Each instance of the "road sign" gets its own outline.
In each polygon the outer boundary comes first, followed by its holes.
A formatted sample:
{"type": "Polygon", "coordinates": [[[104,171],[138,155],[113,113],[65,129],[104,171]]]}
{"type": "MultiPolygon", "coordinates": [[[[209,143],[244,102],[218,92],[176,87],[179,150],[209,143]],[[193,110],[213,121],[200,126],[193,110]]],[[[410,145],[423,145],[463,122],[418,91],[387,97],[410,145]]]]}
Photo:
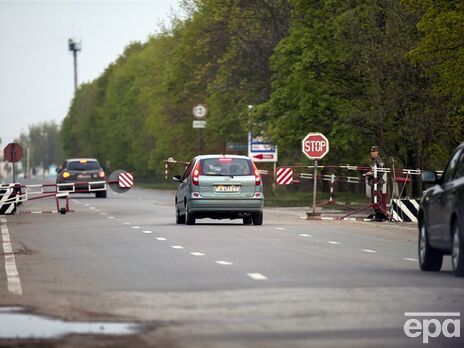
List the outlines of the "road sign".
{"type": "Polygon", "coordinates": [[[193,128],[205,128],[207,123],[207,121],[205,120],[194,120],[193,123],[193,128]]]}
{"type": "Polygon", "coordinates": [[[126,192],[132,187],[134,182],[133,175],[124,170],[116,170],[109,176],[108,181],[110,187],[114,192],[118,193],[122,193],[126,192]]]}
{"type": "Polygon", "coordinates": [[[318,160],[323,158],[329,151],[329,142],[327,138],[321,133],[308,133],[302,141],[302,151],[309,159],[318,160]]]}
{"type": "Polygon", "coordinates": [[[281,167],[277,169],[276,174],[276,181],[278,185],[285,185],[292,184],[293,182],[293,168],[289,167],[281,167]]]}
{"type": "Polygon", "coordinates": [[[4,149],[4,159],[9,162],[15,163],[21,160],[23,156],[23,150],[20,144],[16,143],[9,143],[4,149]]]}
{"type": "Polygon", "coordinates": [[[200,119],[204,119],[207,115],[208,111],[206,107],[204,105],[200,104],[197,105],[192,108],[192,112],[193,116],[200,119]]]}
{"type": "Polygon", "coordinates": [[[269,142],[267,142],[261,137],[255,139],[250,131],[249,135],[248,150],[248,156],[255,162],[277,162],[278,158],[278,147],[269,142]]]}
{"type": "Polygon", "coordinates": [[[131,188],[133,185],[133,175],[130,173],[125,172],[121,173],[120,172],[118,179],[120,188],[131,188]]]}

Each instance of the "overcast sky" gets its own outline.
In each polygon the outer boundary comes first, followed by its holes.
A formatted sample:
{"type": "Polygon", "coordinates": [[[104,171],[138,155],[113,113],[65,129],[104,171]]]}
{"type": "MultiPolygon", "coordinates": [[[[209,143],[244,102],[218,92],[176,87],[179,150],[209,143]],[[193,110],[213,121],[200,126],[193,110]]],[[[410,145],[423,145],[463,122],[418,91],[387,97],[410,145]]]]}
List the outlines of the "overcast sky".
{"type": "Polygon", "coordinates": [[[27,131],[28,125],[53,120],[60,123],[66,114],[73,95],[73,56],[68,50],[68,38],[72,37],[82,42],[82,50],[78,56],[78,66],[79,82],[88,82],[98,77],[110,63],[114,61],[131,41],[146,41],[149,35],[159,32],[161,23],[169,24],[173,14],[179,14],[178,0],[161,0],[139,1],[135,0],[115,1],[76,1],[68,0],[42,1],[0,0],[0,137],[2,141],[1,149],[23,131],[27,131]]]}

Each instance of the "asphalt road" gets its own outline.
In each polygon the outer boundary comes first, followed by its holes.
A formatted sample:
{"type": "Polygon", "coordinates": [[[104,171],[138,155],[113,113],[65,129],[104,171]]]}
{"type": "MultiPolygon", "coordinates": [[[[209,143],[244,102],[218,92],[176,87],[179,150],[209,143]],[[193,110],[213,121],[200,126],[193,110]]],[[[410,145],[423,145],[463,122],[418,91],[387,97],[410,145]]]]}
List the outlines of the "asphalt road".
{"type": "MultiPolygon", "coordinates": [[[[55,209],[53,199],[27,202],[18,209],[20,213],[2,218],[2,228],[9,232],[18,277],[7,276],[8,253],[0,252],[0,305],[25,305],[32,311],[56,316],[68,320],[88,320],[137,321],[147,325],[147,330],[135,336],[121,338],[116,337],[71,336],[46,343],[52,347],[114,346],[157,347],[394,347],[423,346],[422,337],[410,338],[404,334],[405,312],[464,312],[464,280],[453,277],[448,257],[441,273],[425,273],[418,270],[416,246],[417,233],[415,225],[387,223],[322,221],[303,220],[305,209],[265,209],[264,226],[244,226],[237,220],[199,220],[195,226],[175,225],[173,204],[174,192],[133,189],[125,194],[109,193],[108,199],[96,199],[87,195],[72,195],[71,208],[76,211],[65,215],[29,213],[55,209]]],[[[430,339],[428,346],[463,347],[463,339],[440,337],[430,339]]],[[[13,346],[19,342],[0,340],[0,344],[13,346]]]]}

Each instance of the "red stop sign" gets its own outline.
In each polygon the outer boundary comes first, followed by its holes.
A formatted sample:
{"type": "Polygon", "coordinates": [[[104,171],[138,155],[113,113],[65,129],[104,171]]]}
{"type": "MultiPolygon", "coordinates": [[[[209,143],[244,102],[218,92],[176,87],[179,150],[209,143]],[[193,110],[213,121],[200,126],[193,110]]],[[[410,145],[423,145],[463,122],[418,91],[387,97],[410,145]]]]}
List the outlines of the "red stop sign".
{"type": "Polygon", "coordinates": [[[318,160],[323,158],[329,151],[329,142],[327,138],[321,133],[308,133],[302,141],[302,151],[309,159],[318,160]]]}
{"type": "Polygon", "coordinates": [[[9,162],[17,162],[21,160],[23,156],[23,150],[20,144],[16,143],[9,143],[4,149],[4,159],[9,162]]]}

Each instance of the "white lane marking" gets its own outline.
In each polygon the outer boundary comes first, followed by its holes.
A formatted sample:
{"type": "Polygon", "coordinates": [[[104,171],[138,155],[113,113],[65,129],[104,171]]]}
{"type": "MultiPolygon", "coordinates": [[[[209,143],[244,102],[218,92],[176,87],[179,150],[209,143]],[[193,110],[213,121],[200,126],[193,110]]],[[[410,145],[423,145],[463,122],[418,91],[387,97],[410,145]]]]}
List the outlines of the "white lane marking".
{"type": "Polygon", "coordinates": [[[89,204],[85,204],[85,207],[89,207],[89,204]]]}
{"type": "Polygon", "coordinates": [[[299,234],[299,236],[304,237],[312,237],[312,235],[304,234],[299,234]]]}
{"type": "Polygon", "coordinates": [[[285,228],[279,227],[275,229],[279,230],[287,230],[285,228]]]}
{"type": "Polygon", "coordinates": [[[333,220],[336,218],[330,217],[321,217],[321,220],[333,220]]]}
{"type": "Polygon", "coordinates": [[[154,233],[153,232],[148,230],[144,230],[143,233],[148,234],[154,233]]]}
{"type": "Polygon", "coordinates": [[[369,249],[363,249],[361,250],[367,253],[377,253],[377,251],[369,249]]]}
{"type": "Polygon", "coordinates": [[[130,225],[130,223],[128,222],[125,222],[121,224],[125,225],[130,225]]]}
{"type": "Polygon", "coordinates": [[[205,256],[205,254],[200,252],[191,252],[190,254],[194,256],[205,256]]]}
{"type": "Polygon", "coordinates": [[[268,279],[268,278],[260,273],[247,273],[247,275],[251,278],[255,280],[264,280],[268,279]]]}
{"type": "Polygon", "coordinates": [[[329,244],[338,245],[341,243],[334,241],[328,241],[329,244]]]}
{"type": "Polygon", "coordinates": [[[300,216],[300,219],[306,220],[307,218],[308,217],[302,216],[300,216]]]}
{"type": "Polygon", "coordinates": [[[9,232],[7,227],[5,218],[0,218],[1,226],[1,231],[5,262],[5,269],[7,277],[8,289],[12,294],[20,296],[22,295],[22,288],[20,279],[18,271],[16,266],[15,257],[11,245],[9,232]]]}
{"type": "Polygon", "coordinates": [[[414,258],[403,258],[403,260],[408,261],[414,262],[418,262],[418,260],[414,258]]]}
{"type": "Polygon", "coordinates": [[[108,219],[114,219],[114,217],[112,216],[108,216],[108,219]]]}
{"type": "Polygon", "coordinates": [[[140,226],[131,226],[131,228],[136,229],[140,229],[140,226]]]}
{"type": "Polygon", "coordinates": [[[156,237],[157,240],[162,241],[166,241],[167,239],[163,237],[156,237]]]}
{"type": "Polygon", "coordinates": [[[107,214],[108,213],[102,212],[101,215],[106,216],[107,214]]]}
{"type": "Polygon", "coordinates": [[[97,208],[91,206],[90,208],[89,206],[89,209],[94,210],[97,208]]]}
{"type": "Polygon", "coordinates": [[[176,249],[183,249],[185,248],[179,245],[172,245],[171,248],[176,249]]]}
{"type": "Polygon", "coordinates": [[[214,261],[218,264],[223,265],[231,265],[234,263],[226,261],[221,261],[221,260],[219,261],[214,261]]]}

